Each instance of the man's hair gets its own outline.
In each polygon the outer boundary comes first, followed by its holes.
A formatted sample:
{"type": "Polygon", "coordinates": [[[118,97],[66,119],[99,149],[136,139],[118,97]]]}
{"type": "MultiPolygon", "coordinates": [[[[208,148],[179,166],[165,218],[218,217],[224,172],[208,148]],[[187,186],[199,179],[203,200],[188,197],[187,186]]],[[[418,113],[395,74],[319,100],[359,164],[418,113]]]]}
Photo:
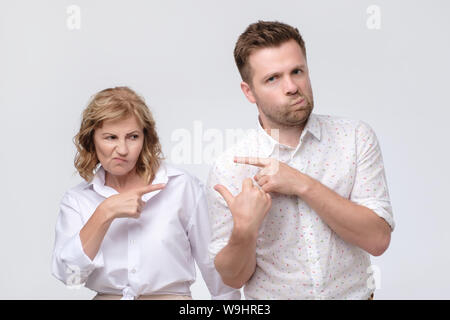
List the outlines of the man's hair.
{"type": "Polygon", "coordinates": [[[291,26],[277,21],[263,21],[259,21],[249,25],[245,31],[241,34],[236,43],[234,51],[234,56],[236,64],[241,75],[242,80],[251,85],[252,73],[249,63],[249,57],[255,50],[272,47],[277,47],[290,40],[295,40],[299,45],[306,59],[306,50],[304,41],[297,28],[291,26]]]}

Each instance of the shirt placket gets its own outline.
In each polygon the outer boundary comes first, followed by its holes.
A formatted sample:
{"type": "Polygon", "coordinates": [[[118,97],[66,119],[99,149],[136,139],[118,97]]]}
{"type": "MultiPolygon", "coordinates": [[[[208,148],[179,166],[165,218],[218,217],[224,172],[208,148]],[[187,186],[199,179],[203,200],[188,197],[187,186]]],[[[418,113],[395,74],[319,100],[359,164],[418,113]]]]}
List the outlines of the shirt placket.
{"type": "MultiPolygon", "coordinates": [[[[323,299],[321,294],[323,285],[323,271],[320,264],[320,254],[318,245],[316,239],[316,232],[314,222],[316,216],[306,204],[298,197],[298,208],[299,216],[298,214],[300,228],[299,231],[299,237],[303,238],[303,242],[299,240],[298,245],[305,244],[307,248],[301,248],[306,250],[308,266],[310,267],[310,278],[312,289],[310,289],[308,293],[317,299],[323,299]]],[[[295,152],[291,161],[290,165],[305,174],[306,162],[307,159],[303,159],[300,154],[304,137],[302,134],[298,148],[295,152]]]]}
{"type": "MultiPolygon", "coordinates": [[[[312,289],[309,293],[317,299],[321,299],[321,294],[323,274],[322,269],[320,263],[320,256],[315,234],[313,218],[313,214],[303,214],[300,220],[300,223],[302,227],[302,231],[305,242],[308,259],[308,264],[310,267],[310,276],[312,287],[312,289]]],[[[308,209],[307,207],[303,205],[300,200],[299,208],[300,212],[306,213],[308,209]]]]}
{"type": "Polygon", "coordinates": [[[138,275],[140,271],[139,268],[140,252],[138,244],[139,244],[138,238],[139,234],[139,225],[135,219],[128,219],[128,285],[132,288],[136,288],[139,283],[139,279],[138,275]]]}

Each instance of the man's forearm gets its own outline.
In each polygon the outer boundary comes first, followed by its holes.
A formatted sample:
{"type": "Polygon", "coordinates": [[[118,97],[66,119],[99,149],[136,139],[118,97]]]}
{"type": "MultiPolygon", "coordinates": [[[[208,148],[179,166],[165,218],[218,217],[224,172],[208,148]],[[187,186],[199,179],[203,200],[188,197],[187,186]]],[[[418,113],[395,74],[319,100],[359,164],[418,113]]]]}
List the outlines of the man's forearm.
{"type": "Polygon", "coordinates": [[[322,219],[326,224],[344,240],[361,248],[375,256],[381,255],[389,246],[391,229],[387,222],[371,210],[363,206],[358,205],[346,199],[311,177],[305,176],[305,182],[298,191],[297,195],[309,205],[322,219]]]}
{"type": "Polygon", "coordinates": [[[217,254],[214,262],[217,270],[221,276],[224,283],[229,286],[235,288],[240,288],[250,279],[254,272],[256,265],[256,245],[257,233],[240,230],[234,228],[227,245],[217,254]]]}

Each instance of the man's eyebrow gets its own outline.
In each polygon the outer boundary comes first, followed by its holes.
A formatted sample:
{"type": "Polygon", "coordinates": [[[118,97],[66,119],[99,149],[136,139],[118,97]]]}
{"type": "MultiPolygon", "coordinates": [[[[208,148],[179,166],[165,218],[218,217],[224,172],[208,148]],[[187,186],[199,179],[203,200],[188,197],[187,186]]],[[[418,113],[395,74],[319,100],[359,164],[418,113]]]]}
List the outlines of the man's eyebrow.
{"type": "MultiPolygon", "coordinates": [[[[280,72],[272,72],[267,74],[261,79],[265,79],[264,80],[280,74],[280,72]]],[[[305,64],[301,64],[299,65],[295,65],[292,69],[292,70],[299,69],[303,69],[307,66],[305,64]]]]}
{"type": "Polygon", "coordinates": [[[298,65],[293,68],[294,69],[304,69],[306,66],[303,64],[299,65],[298,65]]]}
{"type": "Polygon", "coordinates": [[[270,73],[269,73],[264,76],[263,76],[262,80],[263,78],[263,80],[268,79],[272,77],[281,74],[278,72],[272,72],[270,73]]]}

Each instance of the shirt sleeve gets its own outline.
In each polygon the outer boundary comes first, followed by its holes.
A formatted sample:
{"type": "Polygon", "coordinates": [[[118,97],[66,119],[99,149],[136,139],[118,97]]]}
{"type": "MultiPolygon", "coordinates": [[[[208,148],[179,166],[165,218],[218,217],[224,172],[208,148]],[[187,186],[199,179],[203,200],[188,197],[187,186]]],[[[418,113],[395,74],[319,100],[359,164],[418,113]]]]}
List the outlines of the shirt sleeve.
{"type": "Polygon", "coordinates": [[[217,164],[210,171],[207,182],[205,191],[207,200],[210,224],[211,226],[211,240],[208,249],[209,254],[211,259],[214,260],[216,255],[227,245],[233,229],[233,220],[232,215],[225,201],[219,193],[213,188],[217,184],[221,184],[228,188],[228,189],[234,196],[240,192],[231,183],[227,183],[224,177],[219,174],[217,164]]]}
{"type": "Polygon", "coordinates": [[[390,225],[393,232],[395,225],[385,173],[381,150],[376,135],[370,126],[364,122],[360,121],[356,129],[356,171],[354,185],[349,199],[353,202],[366,207],[373,211],[390,225]]]}
{"type": "Polygon", "coordinates": [[[103,266],[103,256],[100,249],[93,261],[86,255],[83,249],[79,234],[84,224],[81,217],[78,204],[75,198],[66,192],[61,201],[59,214],[57,220],[55,230],[55,240],[52,261],[52,274],[58,279],[68,286],[79,286],[84,284],[91,273],[95,269],[103,266]]]}
{"type": "Polygon", "coordinates": [[[211,236],[207,204],[203,184],[200,185],[201,192],[196,203],[196,208],[193,213],[188,224],[188,235],[193,255],[202,274],[202,276],[214,300],[241,300],[241,295],[240,290],[228,286],[223,283],[220,275],[215,268],[214,261],[208,254],[208,246],[211,236]]]}

